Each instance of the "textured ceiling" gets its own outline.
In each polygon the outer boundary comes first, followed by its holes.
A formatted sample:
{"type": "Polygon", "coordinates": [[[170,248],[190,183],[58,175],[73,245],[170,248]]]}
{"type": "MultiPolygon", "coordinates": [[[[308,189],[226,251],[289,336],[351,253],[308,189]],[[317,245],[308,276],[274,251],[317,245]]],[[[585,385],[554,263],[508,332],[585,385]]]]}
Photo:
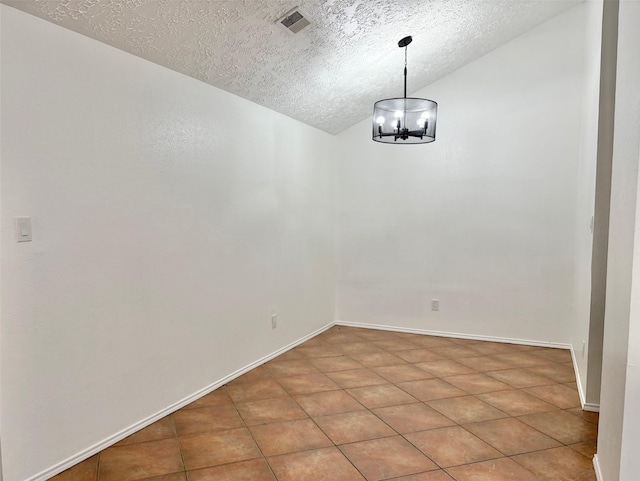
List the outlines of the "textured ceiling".
{"type": "Polygon", "coordinates": [[[409,34],[415,39],[409,48],[408,92],[416,91],[581,1],[577,0],[201,0],[1,0],[7,4],[179,72],[233,93],[331,133],[338,133],[371,114],[373,103],[378,99],[402,96],[403,51],[397,47],[397,40],[409,34]],[[277,20],[297,5],[310,17],[312,24],[295,35],[276,24],[277,20]]]}

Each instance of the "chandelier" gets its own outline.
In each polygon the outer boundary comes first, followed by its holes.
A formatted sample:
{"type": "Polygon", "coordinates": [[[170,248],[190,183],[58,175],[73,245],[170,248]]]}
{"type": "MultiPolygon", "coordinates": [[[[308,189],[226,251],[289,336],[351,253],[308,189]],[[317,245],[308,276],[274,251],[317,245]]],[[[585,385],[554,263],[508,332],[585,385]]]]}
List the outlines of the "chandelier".
{"type": "Polygon", "coordinates": [[[372,138],[376,142],[403,144],[412,144],[429,143],[435,141],[437,113],[437,102],[427,99],[407,97],[407,47],[412,41],[412,37],[408,36],[398,41],[398,46],[405,49],[404,84],[404,97],[381,100],[374,104],[372,138]]]}

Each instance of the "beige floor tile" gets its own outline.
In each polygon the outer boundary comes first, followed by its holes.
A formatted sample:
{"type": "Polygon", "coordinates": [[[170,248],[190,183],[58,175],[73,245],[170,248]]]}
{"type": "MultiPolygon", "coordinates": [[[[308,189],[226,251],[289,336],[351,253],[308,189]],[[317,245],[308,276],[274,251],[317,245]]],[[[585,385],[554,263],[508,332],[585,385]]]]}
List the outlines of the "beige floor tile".
{"type": "Polygon", "coordinates": [[[369,411],[357,411],[348,413],[336,414],[314,418],[319,427],[328,435],[335,444],[343,444],[392,436],[397,435],[395,431],[369,411]]]}
{"type": "Polygon", "coordinates": [[[426,348],[421,348],[415,349],[399,351],[393,351],[393,354],[402,359],[410,363],[415,363],[431,361],[440,360],[444,358],[442,356],[435,353],[430,349],[426,348]]]}
{"type": "Polygon", "coordinates": [[[228,392],[233,402],[239,402],[273,398],[287,396],[287,392],[282,387],[275,379],[271,378],[254,380],[241,383],[228,385],[228,392]]]}
{"type": "Polygon", "coordinates": [[[511,353],[495,355],[495,358],[512,364],[516,367],[523,368],[543,365],[550,364],[551,361],[535,356],[528,351],[511,353]]]}
{"type": "Polygon", "coordinates": [[[402,364],[407,363],[404,360],[388,352],[382,352],[355,354],[351,356],[362,364],[369,368],[402,364]]]}
{"type": "Polygon", "coordinates": [[[389,481],[456,481],[448,475],[445,471],[441,470],[436,470],[423,473],[395,478],[389,481]]]}
{"type": "Polygon", "coordinates": [[[569,349],[541,348],[543,349],[534,350],[530,351],[530,354],[546,359],[554,363],[567,363],[572,362],[571,353],[569,349]]]}
{"type": "Polygon", "coordinates": [[[351,356],[358,354],[381,352],[385,352],[381,348],[369,342],[364,341],[363,339],[358,342],[353,342],[335,345],[343,354],[351,356]]]}
{"type": "Polygon", "coordinates": [[[518,368],[514,369],[502,370],[488,372],[487,375],[512,386],[519,389],[522,388],[554,384],[555,382],[543,376],[534,373],[524,368],[518,368]]]}
{"type": "Polygon", "coordinates": [[[277,456],[268,458],[269,463],[279,481],[365,481],[365,479],[336,447],[322,449],[277,456]]]}
{"type": "MultiPolygon", "coordinates": [[[[514,368],[513,364],[506,362],[506,361],[497,359],[493,356],[488,356],[483,356],[464,358],[458,359],[459,363],[472,368],[480,372],[487,372],[514,368]]],[[[459,373],[453,373],[454,375],[459,373]]]]}
{"type": "Polygon", "coordinates": [[[508,418],[463,425],[466,429],[504,454],[509,456],[562,446],[559,442],[547,436],[514,418],[508,418]]]}
{"type": "Polygon", "coordinates": [[[565,444],[572,444],[597,439],[597,426],[592,423],[567,412],[560,410],[548,412],[533,414],[519,417],[518,419],[534,428],[555,439],[565,444]]]}
{"type": "Polygon", "coordinates": [[[541,481],[534,474],[517,464],[509,458],[503,458],[446,469],[454,477],[456,481],[541,481]]]}
{"type": "Polygon", "coordinates": [[[599,420],[599,413],[595,412],[591,412],[582,410],[582,408],[570,408],[572,409],[567,409],[567,413],[568,412],[582,418],[595,424],[597,424],[599,420]]]}
{"type": "Polygon", "coordinates": [[[337,384],[324,374],[309,374],[303,375],[277,378],[278,383],[291,395],[306,394],[325,391],[338,390],[342,389],[337,384]]]}
{"type": "Polygon", "coordinates": [[[184,471],[184,468],[176,439],[160,440],[108,448],[100,453],[98,477],[101,481],[131,481],[184,471]]]}
{"type": "Polygon", "coordinates": [[[252,426],[249,428],[254,438],[261,450],[264,456],[272,456],[332,446],[333,444],[314,422],[309,419],[298,420],[252,426]]]}
{"type": "Polygon", "coordinates": [[[149,478],[144,479],[143,481],[187,481],[186,472],[181,472],[183,473],[176,473],[149,478]]]}
{"type": "Polygon", "coordinates": [[[290,397],[277,398],[236,404],[237,409],[247,426],[275,422],[279,422],[304,418],[308,416],[297,403],[290,397]]]}
{"type": "Polygon", "coordinates": [[[402,365],[386,366],[373,368],[374,371],[391,383],[395,383],[414,380],[427,379],[433,378],[433,375],[424,370],[409,364],[400,364],[402,365]]]}
{"type": "Polygon", "coordinates": [[[474,349],[483,354],[484,355],[490,355],[503,354],[515,352],[512,344],[486,341],[480,341],[473,345],[474,349]]]}
{"type": "Polygon", "coordinates": [[[483,354],[472,347],[467,347],[459,345],[451,345],[453,346],[438,347],[432,348],[433,352],[446,358],[457,360],[463,358],[471,357],[475,357],[483,354]]]}
{"type": "Polygon", "coordinates": [[[527,369],[530,371],[548,378],[558,383],[571,382],[575,382],[575,372],[573,366],[570,364],[547,364],[543,365],[530,367],[527,369]]]}
{"type": "Polygon", "coordinates": [[[414,403],[418,401],[416,399],[399,388],[389,384],[372,386],[348,389],[347,392],[353,396],[358,401],[366,407],[370,409],[394,405],[414,403]]]}
{"type": "Polygon", "coordinates": [[[182,436],[242,427],[245,425],[233,404],[207,407],[196,409],[180,410],[172,415],[178,436],[182,436]]]}
{"type": "Polygon", "coordinates": [[[442,359],[444,360],[431,361],[416,363],[416,366],[435,376],[440,377],[450,376],[462,374],[469,374],[476,373],[477,371],[468,366],[450,359],[442,359]]]}
{"type": "Polygon", "coordinates": [[[585,456],[591,459],[597,452],[597,444],[595,439],[590,441],[586,441],[581,443],[571,444],[569,447],[575,450],[585,456]]]}
{"type": "Polygon", "coordinates": [[[182,456],[187,471],[253,459],[261,458],[261,454],[250,433],[246,428],[230,430],[184,437],[179,439],[182,456]]]}
{"type": "Polygon", "coordinates": [[[422,401],[428,401],[432,400],[466,395],[466,392],[440,379],[429,379],[425,380],[413,381],[398,383],[397,386],[422,401]]]}
{"type": "Polygon", "coordinates": [[[576,474],[585,472],[593,469],[592,460],[568,447],[560,447],[552,449],[514,456],[513,460],[535,474],[540,480],[549,481],[573,481],[576,474]]]}
{"type": "Polygon", "coordinates": [[[553,384],[549,385],[527,388],[524,391],[537,397],[562,409],[572,408],[581,406],[580,398],[576,389],[572,389],[562,384],[553,384]]]}
{"type": "Polygon", "coordinates": [[[246,461],[192,471],[187,472],[188,481],[276,481],[269,467],[264,459],[253,459],[255,460],[246,461]]]}
{"type": "Polygon", "coordinates": [[[476,397],[511,416],[520,416],[524,415],[557,410],[557,407],[520,390],[510,390],[480,394],[476,395],[476,397]]]}
{"type": "Polygon", "coordinates": [[[444,376],[443,380],[470,394],[477,394],[511,389],[510,385],[493,378],[483,373],[477,373],[475,374],[469,374],[445,377],[444,376]]]}
{"type": "Polygon", "coordinates": [[[407,434],[405,438],[443,468],[503,457],[501,453],[480,439],[459,426],[454,426],[407,434]]]}
{"type": "Polygon", "coordinates": [[[374,409],[373,411],[376,415],[399,433],[402,434],[448,426],[455,424],[452,420],[444,416],[435,410],[423,403],[414,403],[374,409]]]}
{"type": "Polygon", "coordinates": [[[344,445],[339,447],[345,455],[358,469],[365,477],[369,481],[385,480],[396,477],[420,473],[431,470],[437,469],[437,466],[422,453],[400,436],[392,437],[344,445]]]}
{"type": "Polygon", "coordinates": [[[321,371],[326,373],[329,372],[343,371],[364,368],[364,366],[351,357],[344,355],[320,358],[311,359],[311,363],[321,371]]]}
{"type": "Polygon", "coordinates": [[[326,373],[329,377],[340,386],[345,389],[351,388],[387,384],[388,381],[371,370],[367,369],[357,369],[353,370],[326,373]]]}
{"type": "Polygon", "coordinates": [[[503,418],[507,417],[507,414],[493,407],[473,396],[463,396],[450,399],[445,399],[428,401],[427,404],[450,419],[459,424],[477,422],[503,418]]]}
{"type": "Polygon", "coordinates": [[[313,417],[348,412],[365,410],[366,408],[359,403],[349,394],[342,390],[340,391],[332,391],[316,393],[304,395],[294,396],[296,401],[306,412],[309,416],[313,417]]]}
{"type": "Polygon", "coordinates": [[[581,473],[572,476],[570,481],[597,481],[597,476],[596,478],[595,472],[593,468],[591,468],[581,473]]]}

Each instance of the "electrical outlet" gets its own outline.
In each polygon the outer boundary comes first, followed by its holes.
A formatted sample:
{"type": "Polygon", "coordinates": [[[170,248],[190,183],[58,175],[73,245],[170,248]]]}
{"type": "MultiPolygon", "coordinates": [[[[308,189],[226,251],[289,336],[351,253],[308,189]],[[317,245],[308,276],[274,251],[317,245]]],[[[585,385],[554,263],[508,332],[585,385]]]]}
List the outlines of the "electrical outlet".
{"type": "Polygon", "coordinates": [[[272,329],[276,329],[277,327],[277,314],[272,314],[271,317],[271,323],[272,329]]]}
{"type": "Polygon", "coordinates": [[[432,299],[431,302],[431,310],[434,311],[439,311],[440,307],[440,303],[439,299],[432,299]]]}

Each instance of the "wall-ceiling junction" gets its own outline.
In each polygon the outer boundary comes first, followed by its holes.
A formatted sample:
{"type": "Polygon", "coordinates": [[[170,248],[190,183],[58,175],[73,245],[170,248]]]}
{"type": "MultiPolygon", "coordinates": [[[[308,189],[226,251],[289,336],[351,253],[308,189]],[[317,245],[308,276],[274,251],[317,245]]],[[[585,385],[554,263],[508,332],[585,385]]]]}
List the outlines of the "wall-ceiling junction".
{"type": "Polygon", "coordinates": [[[376,99],[402,96],[402,71],[404,59],[396,41],[410,34],[415,38],[410,50],[408,92],[417,91],[581,1],[573,0],[367,0],[0,0],[4,3],[230,92],[333,134],[338,133],[369,115],[376,99]],[[313,23],[297,34],[292,34],[277,24],[277,20],[298,5],[308,15],[313,23]]]}

